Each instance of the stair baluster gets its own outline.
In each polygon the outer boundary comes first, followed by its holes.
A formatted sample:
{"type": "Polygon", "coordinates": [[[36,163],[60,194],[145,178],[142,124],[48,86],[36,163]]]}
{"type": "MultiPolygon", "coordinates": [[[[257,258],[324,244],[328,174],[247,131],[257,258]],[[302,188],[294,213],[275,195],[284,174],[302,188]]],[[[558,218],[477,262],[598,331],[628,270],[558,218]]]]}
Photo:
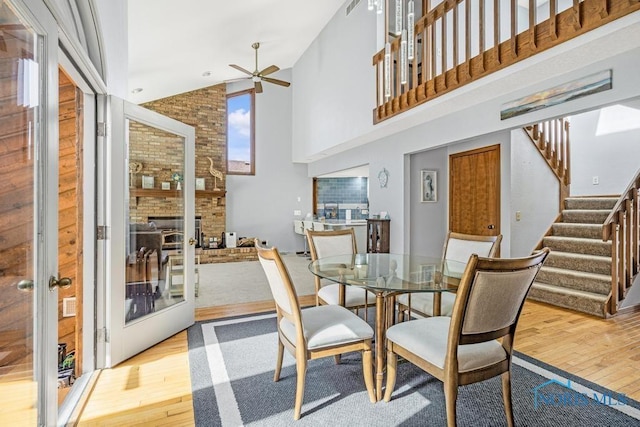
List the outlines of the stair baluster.
{"type": "Polygon", "coordinates": [[[615,205],[611,213],[604,222],[602,228],[602,240],[605,242],[612,241],[612,280],[611,297],[609,307],[609,314],[613,315],[619,310],[620,304],[625,297],[640,267],[638,256],[640,241],[639,231],[640,221],[638,190],[640,190],[640,169],[631,181],[627,188],[622,194],[615,205]]]}

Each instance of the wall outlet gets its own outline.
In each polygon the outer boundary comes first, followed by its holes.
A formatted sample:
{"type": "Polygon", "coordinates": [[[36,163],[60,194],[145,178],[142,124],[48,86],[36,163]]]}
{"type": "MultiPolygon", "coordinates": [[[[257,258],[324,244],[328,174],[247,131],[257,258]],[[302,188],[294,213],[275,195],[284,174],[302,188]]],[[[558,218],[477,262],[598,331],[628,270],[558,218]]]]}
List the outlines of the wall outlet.
{"type": "Polygon", "coordinates": [[[301,210],[294,210],[294,211],[293,215],[296,216],[301,216],[301,210]]]}
{"type": "Polygon", "coordinates": [[[599,177],[597,176],[593,176],[592,180],[592,184],[595,185],[599,185],[599,177]]]}
{"type": "Polygon", "coordinates": [[[520,221],[521,219],[521,211],[516,211],[515,216],[516,221],[520,221]]]}

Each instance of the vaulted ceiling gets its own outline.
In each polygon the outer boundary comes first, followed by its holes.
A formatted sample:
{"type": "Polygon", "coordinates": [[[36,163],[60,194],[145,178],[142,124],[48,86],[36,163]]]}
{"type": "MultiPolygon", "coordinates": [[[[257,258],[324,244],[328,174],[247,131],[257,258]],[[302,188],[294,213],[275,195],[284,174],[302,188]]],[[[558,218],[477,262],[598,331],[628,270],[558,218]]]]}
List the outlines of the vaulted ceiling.
{"type": "Polygon", "coordinates": [[[292,67],[346,0],[301,1],[297,0],[238,0],[234,1],[216,0],[128,0],[129,30],[129,100],[138,103],[182,93],[244,76],[240,71],[231,68],[228,64],[236,64],[251,71],[255,68],[255,52],[250,45],[260,41],[259,64],[260,70],[273,64],[283,69],[292,67]],[[131,92],[138,88],[143,90],[136,93],[131,92]]]}

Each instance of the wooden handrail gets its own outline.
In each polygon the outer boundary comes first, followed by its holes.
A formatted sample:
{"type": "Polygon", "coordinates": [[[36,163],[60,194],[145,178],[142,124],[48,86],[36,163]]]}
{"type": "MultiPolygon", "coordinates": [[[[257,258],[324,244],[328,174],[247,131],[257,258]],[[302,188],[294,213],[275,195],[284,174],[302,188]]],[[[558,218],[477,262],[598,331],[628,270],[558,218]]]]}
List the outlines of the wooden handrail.
{"type": "Polygon", "coordinates": [[[470,0],[444,0],[417,20],[414,27],[414,38],[415,54],[413,59],[407,59],[406,82],[400,81],[405,72],[401,72],[400,37],[390,41],[390,62],[385,70],[385,53],[384,49],[373,55],[373,65],[376,69],[376,107],[373,112],[373,120],[375,124],[422,104],[434,98],[585,33],[640,9],[640,1],[618,0],[576,0],[564,10],[559,11],[559,1],[548,1],[549,19],[537,23],[536,2],[529,0],[530,10],[527,21],[527,27],[518,33],[517,1],[513,0],[481,0],[478,7],[471,7],[470,0]],[[497,12],[507,3],[511,12],[502,15],[497,12]],[[491,4],[494,12],[489,16],[487,2],[491,4]],[[385,88],[388,84],[389,96],[385,96],[385,88]],[[487,25],[488,18],[493,21],[492,27],[487,25]],[[500,31],[504,20],[506,31],[500,31]],[[592,13],[595,9],[601,13],[592,13]]]}
{"type": "Polygon", "coordinates": [[[609,302],[609,313],[614,314],[618,311],[619,305],[625,296],[640,268],[639,254],[640,250],[640,169],[633,178],[614,206],[612,211],[602,225],[602,241],[611,241],[611,256],[612,260],[611,271],[611,292],[609,302]]]}
{"type": "Polygon", "coordinates": [[[570,135],[569,137],[570,123],[568,118],[558,118],[538,123],[525,127],[524,129],[557,178],[560,186],[559,197],[559,211],[563,209],[564,200],[570,195],[571,172],[570,167],[570,135]]]}
{"type": "Polygon", "coordinates": [[[634,191],[637,192],[640,188],[640,168],[636,173],[634,177],[631,181],[628,186],[619,198],[611,212],[604,222],[602,230],[602,236],[603,241],[609,241],[612,233],[611,225],[616,223],[616,212],[620,211],[623,207],[623,203],[630,198],[634,191]]]}

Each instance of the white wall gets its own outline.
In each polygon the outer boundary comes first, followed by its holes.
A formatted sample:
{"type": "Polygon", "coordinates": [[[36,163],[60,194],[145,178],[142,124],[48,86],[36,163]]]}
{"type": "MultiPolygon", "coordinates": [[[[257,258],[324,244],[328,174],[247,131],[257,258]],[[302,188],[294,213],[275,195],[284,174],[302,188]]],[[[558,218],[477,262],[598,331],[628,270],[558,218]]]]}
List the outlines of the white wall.
{"type": "Polygon", "coordinates": [[[518,127],[541,119],[589,109],[601,105],[640,95],[640,85],[637,85],[636,71],[640,66],[640,13],[632,14],[571,40],[444,95],[402,114],[374,126],[372,116],[375,70],[370,61],[375,51],[373,30],[375,18],[359,5],[349,17],[337,15],[294,67],[294,138],[296,142],[295,158],[303,161],[307,159],[318,160],[324,155],[333,154],[372,142],[415,126],[428,126],[436,128],[434,136],[428,145],[408,147],[408,151],[419,151],[442,144],[493,132],[518,127]],[[500,120],[499,114],[502,104],[605,69],[613,69],[614,89],[506,120],[500,120]],[[352,18],[358,18],[362,25],[345,25],[352,18]]]}
{"type": "Polygon", "coordinates": [[[571,189],[571,194],[576,196],[583,195],[618,195],[622,193],[640,167],[640,120],[640,99],[613,107],[607,111],[595,111],[573,116],[571,118],[570,134],[571,138],[571,174],[572,178],[571,189]],[[601,133],[604,128],[616,126],[616,120],[628,113],[630,122],[636,128],[612,133],[601,133]],[[599,184],[594,186],[593,181],[594,176],[598,177],[599,184]]]}
{"type": "Polygon", "coordinates": [[[375,105],[375,76],[371,58],[376,49],[376,14],[368,11],[364,0],[346,17],[344,8],[340,8],[334,17],[322,31],[293,67],[293,137],[296,142],[294,146],[293,157],[297,162],[310,160],[308,154],[320,152],[348,139],[357,138],[371,126],[372,112],[375,105]]]}
{"type": "Polygon", "coordinates": [[[521,129],[516,129],[511,132],[511,173],[510,182],[504,182],[510,188],[511,196],[511,204],[509,208],[509,213],[511,221],[511,256],[517,257],[529,255],[558,215],[559,209],[559,182],[544,159],[525,132],[521,129]],[[521,212],[521,220],[516,220],[516,212],[521,212]]]}
{"type": "MultiPolygon", "coordinates": [[[[313,157],[321,153],[338,153],[320,157],[309,164],[309,176],[316,176],[366,163],[370,163],[370,212],[385,210],[391,214],[391,251],[404,251],[410,248],[405,224],[410,225],[410,195],[407,191],[410,177],[409,162],[405,162],[406,155],[521,127],[529,123],[583,111],[640,95],[640,87],[637,83],[637,71],[640,67],[640,12],[621,19],[435,99],[423,105],[374,126],[370,123],[368,128],[359,121],[361,111],[334,121],[331,105],[338,110],[342,103],[361,96],[356,90],[345,90],[339,96],[334,93],[315,93],[313,101],[327,107],[313,112],[317,120],[307,122],[305,132],[298,132],[294,122],[294,137],[296,144],[304,147],[306,157],[313,157]],[[612,69],[614,78],[613,89],[503,121],[499,115],[502,104],[605,69],[612,69]],[[381,190],[375,183],[378,171],[383,167],[390,171],[389,187],[381,190]],[[355,129],[359,131],[359,137],[351,137],[355,129]],[[306,135],[318,135],[310,139],[306,135]]],[[[510,187],[504,179],[512,174],[510,169],[503,171],[502,218],[503,256],[509,254],[511,242],[510,230],[511,226],[510,187]]],[[[348,67],[341,63],[345,81],[356,82],[366,77],[360,63],[348,67]]],[[[341,49],[340,40],[331,39],[334,43],[331,48],[321,36],[305,55],[315,52],[321,47],[326,50],[341,49]]],[[[305,104],[296,104],[294,118],[308,114],[305,104]]],[[[324,79],[320,73],[307,75],[308,80],[324,79]]],[[[501,158],[511,159],[509,149],[501,158]]],[[[366,91],[374,92],[373,83],[366,91]]]]}
{"type": "MultiPolygon", "coordinates": [[[[227,230],[237,232],[239,237],[257,237],[277,247],[282,251],[300,251],[304,249],[303,237],[293,232],[293,211],[298,209],[304,212],[312,212],[311,190],[313,181],[307,177],[306,165],[293,163],[291,157],[293,143],[291,134],[292,94],[290,89],[263,82],[263,93],[255,95],[255,143],[256,157],[255,176],[228,175],[226,186],[227,192],[226,205],[227,230]]],[[[227,85],[227,93],[239,91],[250,87],[252,83],[242,81],[227,85]]],[[[275,78],[289,81],[291,77],[291,70],[287,69],[274,74],[275,78]]]]}
{"type": "Polygon", "coordinates": [[[442,256],[443,245],[448,227],[448,194],[446,190],[448,186],[448,151],[445,147],[410,155],[410,176],[409,181],[410,193],[409,197],[410,203],[410,213],[409,228],[411,232],[407,235],[410,251],[412,253],[435,257],[442,256]],[[438,175],[437,188],[438,202],[421,203],[421,171],[423,170],[436,170],[438,175]]]}

